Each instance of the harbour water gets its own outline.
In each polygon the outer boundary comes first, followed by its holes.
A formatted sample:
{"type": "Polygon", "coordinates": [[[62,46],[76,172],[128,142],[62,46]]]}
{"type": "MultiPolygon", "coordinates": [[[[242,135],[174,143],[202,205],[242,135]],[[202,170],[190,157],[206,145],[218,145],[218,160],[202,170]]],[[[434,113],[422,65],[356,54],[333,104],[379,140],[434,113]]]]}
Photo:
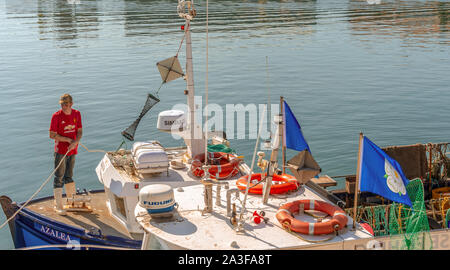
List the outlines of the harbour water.
{"type": "MultiPolygon", "coordinates": [[[[379,146],[450,141],[450,1],[343,0],[288,1],[230,1],[209,1],[208,76],[209,102],[221,105],[277,103],[280,95],[284,96],[297,117],[314,156],[326,175],[354,174],[356,166],[358,138],[360,130],[379,146]]],[[[27,200],[50,174],[53,168],[53,143],[48,136],[51,115],[59,109],[58,100],[61,94],[68,92],[74,97],[74,107],[82,112],[84,134],[82,143],[90,149],[115,150],[122,141],[120,132],[130,125],[140,113],[148,93],[155,93],[162,82],[155,63],[175,55],[183,35],[181,18],[176,16],[176,0],[49,0],[0,0],[0,152],[1,167],[0,195],[6,195],[19,202],[27,200]]],[[[180,79],[163,86],[159,92],[160,101],[142,120],[135,136],[136,141],[156,139],[168,147],[182,143],[155,129],[158,112],[171,109],[174,104],[185,103],[185,82],[180,79]]],[[[196,95],[205,95],[206,54],[205,0],[195,2],[198,14],[191,26],[193,47],[196,95]]],[[[102,189],[94,171],[103,153],[89,153],[80,147],[74,177],[79,188],[102,189]]],[[[231,139],[232,146],[251,161],[255,139],[231,139]]],[[[7,227],[0,230],[0,249],[14,249],[7,227]]],[[[52,180],[37,196],[51,196],[52,180]]],[[[184,59],[184,46],[180,53],[180,59],[184,59]]],[[[0,214],[0,224],[6,218],[0,214]]]]}

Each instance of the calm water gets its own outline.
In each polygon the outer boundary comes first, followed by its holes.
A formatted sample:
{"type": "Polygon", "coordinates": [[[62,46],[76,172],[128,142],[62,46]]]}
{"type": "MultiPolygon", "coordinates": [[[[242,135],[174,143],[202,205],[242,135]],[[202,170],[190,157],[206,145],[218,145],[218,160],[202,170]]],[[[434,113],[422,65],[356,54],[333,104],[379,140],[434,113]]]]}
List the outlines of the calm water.
{"type": "MultiPolygon", "coordinates": [[[[209,6],[209,102],[218,104],[267,103],[269,88],[271,101],[276,103],[280,95],[284,96],[298,118],[314,156],[327,175],[354,174],[359,131],[363,132],[380,146],[402,144],[450,141],[450,58],[450,3],[446,1],[406,1],[368,0],[266,1],[210,1],[209,6]]],[[[0,152],[1,168],[0,193],[20,202],[28,199],[52,171],[53,142],[47,137],[51,114],[59,109],[57,98],[66,91],[74,96],[74,107],[82,112],[84,128],[83,144],[92,149],[115,150],[122,141],[120,132],[133,122],[140,112],[147,93],[154,93],[161,82],[155,63],[176,54],[183,32],[179,29],[183,22],[176,14],[176,1],[150,0],[81,0],[80,4],[73,5],[65,1],[31,0],[22,1],[0,0],[0,152]]],[[[183,79],[164,85],[159,94],[161,101],[141,122],[136,134],[136,140],[159,139],[164,145],[173,146],[181,143],[155,130],[157,113],[185,100],[183,79]]],[[[205,95],[205,1],[196,1],[198,15],[192,23],[196,94],[205,95]]],[[[103,154],[89,153],[80,148],[75,171],[77,186],[92,189],[102,188],[94,171],[103,154]]],[[[255,140],[232,140],[233,146],[250,160],[255,140]]],[[[14,248],[7,227],[0,230],[0,249],[14,248]]],[[[52,195],[51,181],[38,196],[52,195]]],[[[184,46],[180,55],[184,67],[184,46]]],[[[1,213],[0,223],[6,219],[1,213]]]]}

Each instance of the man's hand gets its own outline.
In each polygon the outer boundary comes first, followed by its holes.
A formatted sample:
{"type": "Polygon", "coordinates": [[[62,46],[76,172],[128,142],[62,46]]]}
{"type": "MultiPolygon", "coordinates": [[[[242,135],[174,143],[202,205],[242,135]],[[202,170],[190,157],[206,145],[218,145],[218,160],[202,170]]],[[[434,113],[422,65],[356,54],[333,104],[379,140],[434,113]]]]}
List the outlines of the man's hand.
{"type": "Polygon", "coordinates": [[[56,133],[57,132],[50,131],[49,134],[50,138],[58,141],[64,142],[68,142],[70,144],[74,142],[74,140],[70,138],[62,136],[56,133]]]}
{"type": "Polygon", "coordinates": [[[70,151],[74,149],[75,149],[78,144],[78,141],[72,140],[72,141],[69,146],[68,149],[68,151],[70,151]]]}

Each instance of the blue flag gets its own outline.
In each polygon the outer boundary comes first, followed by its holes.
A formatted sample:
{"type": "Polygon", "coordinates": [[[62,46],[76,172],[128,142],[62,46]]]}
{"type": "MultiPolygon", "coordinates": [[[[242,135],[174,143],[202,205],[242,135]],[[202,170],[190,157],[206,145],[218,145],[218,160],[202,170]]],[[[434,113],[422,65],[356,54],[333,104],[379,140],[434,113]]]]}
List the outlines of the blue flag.
{"type": "Polygon", "coordinates": [[[301,128],[298,122],[287,103],[284,100],[284,107],[283,120],[285,124],[284,127],[284,131],[283,135],[284,145],[288,148],[293,149],[298,151],[302,151],[306,149],[311,153],[310,149],[302,133],[301,128]]]}
{"type": "Polygon", "coordinates": [[[374,193],[393,201],[413,207],[411,201],[407,193],[406,187],[409,181],[404,174],[399,163],[390,157],[381,149],[367,138],[368,137],[363,136],[363,140],[361,148],[360,159],[360,191],[366,191],[374,193]]]}

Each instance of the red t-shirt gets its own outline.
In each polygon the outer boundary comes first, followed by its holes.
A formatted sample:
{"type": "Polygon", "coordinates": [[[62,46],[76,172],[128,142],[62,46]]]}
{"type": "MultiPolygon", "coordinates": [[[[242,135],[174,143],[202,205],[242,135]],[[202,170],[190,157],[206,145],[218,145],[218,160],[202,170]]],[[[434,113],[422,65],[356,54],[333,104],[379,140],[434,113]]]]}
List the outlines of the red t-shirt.
{"type": "MultiPolygon", "coordinates": [[[[81,114],[78,110],[72,109],[71,115],[66,115],[62,110],[56,111],[52,116],[50,127],[50,131],[56,132],[58,134],[62,136],[70,138],[75,140],[76,138],[77,132],[79,128],[82,128],[81,114]]],[[[64,155],[67,151],[69,146],[69,142],[59,142],[55,140],[55,152],[64,155]]],[[[78,144],[75,149],[71,150],[68,154],[68,156],[72,155],[77,154],[78,144]]]]}

